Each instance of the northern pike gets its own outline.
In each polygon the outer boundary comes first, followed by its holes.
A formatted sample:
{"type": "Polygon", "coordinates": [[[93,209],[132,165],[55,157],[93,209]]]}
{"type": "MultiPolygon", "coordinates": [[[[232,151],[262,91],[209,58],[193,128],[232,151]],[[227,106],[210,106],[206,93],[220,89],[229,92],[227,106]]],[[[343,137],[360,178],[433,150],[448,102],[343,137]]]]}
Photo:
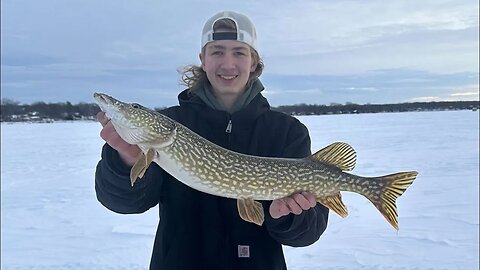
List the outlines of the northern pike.
{"type": "Polygon", "coordinates": [[[315,195],[317,201],[343,217],[347,217],[347,209],[341,198],[341,191],[355,192],[369,199],[391,225],[398,231],[398,217],[396,201],[412,183],[418,174],[414,171],[403,172],[377,177],[363,177],[348,173],[355,167],[356,153],[351,146],[343,142],[334,143],[305,158],[280,158],[262,157],[237,153],[219,146],[207,140],[176,121],[158,112],[135,103],[125,103],[105,94],[95,93],[94,97],[98,105],[110,120],[120,137],[130,144],[137,145],[144,154],[132,167],[130,176],[132,187],[138,178],[142,178],[149,165],[154,162],[175,178],[186,185],[199,191],[218,196],[236,199],[239,215],[246,221],[261,225],[264,220],[264,211],[262,205],[258,200],[274,200],[302,191],[308,191],[315,195]]]}

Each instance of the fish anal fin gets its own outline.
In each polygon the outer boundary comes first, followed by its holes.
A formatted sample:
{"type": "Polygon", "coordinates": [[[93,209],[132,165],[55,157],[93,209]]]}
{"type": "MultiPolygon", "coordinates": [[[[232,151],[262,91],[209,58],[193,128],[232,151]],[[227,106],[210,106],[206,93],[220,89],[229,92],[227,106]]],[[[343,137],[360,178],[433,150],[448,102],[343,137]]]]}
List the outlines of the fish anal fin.
{"type": "Polygon", "coordinates": [[[317,201],[333,211],[339,215],[344,218],[348,215],[348,212],[346,207],[342,200],[341,194],[340,192],[336,192],[336,193],[330,195],[319,197],[316,198],[317,201]]]}
{"type": "Polygon", "coordinates": [[[240,217],[244,220],[258,225],[260,226],[263,224],[264,220],[264,212],[263,207],[261,203],[249,198],[245,198],[247,199],[238,199],[237,202],[237,206],[240,217]]]}
{"type": "Polygon", "coordinates": [[[148,149],[146,154],[142,154],[142,155],[132,167],[130,174],[131,185],[133,186],[135,182],[136,182],[138,178],[143,178],[144,175],[149,166],[154,159],[156,154],[156,152],[153,148],[149,148],[151,149],[148,149]]]}
{"type": "Polygon", "coordinates": [[[356,161],[356,153],[354,149],[348,144],[343,142],[336,142],[320,150],[311,156],[311,159],[336,167],[344,171],[351,171],[355,167],[356,161]]]}

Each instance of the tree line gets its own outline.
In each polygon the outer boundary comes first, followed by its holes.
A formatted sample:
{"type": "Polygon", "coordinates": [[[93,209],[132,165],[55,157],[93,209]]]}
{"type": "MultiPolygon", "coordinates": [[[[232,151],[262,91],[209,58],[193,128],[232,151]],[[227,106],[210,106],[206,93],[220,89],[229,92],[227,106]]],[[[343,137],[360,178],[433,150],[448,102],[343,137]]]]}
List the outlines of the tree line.
{"type": "Polygon", "coordinates": [[[83,103],[73,104],[69,102],[49,103],[41,102],[37,102],[30,104],[19,104],[18,102],[6,99],[2,99],[1,104],[1,114],[0,121],[5,122],[36,121],[48,122],[62,120],[72,120],[95,119],[95,115],[100,111],[99,107],[94,103],[83,103]]]}
{"type": "Polygon", "coordinates": [[[349,102],[345,104],[316,105],[301,104],[297,105],[280,106],[276,108],[276,110],[293,115],[312,115],[335,114],[351,114],[368,113],[391,112],[431,111],[458,110],[479,110],[479,101],[445,101],[443,102],[421,102],[409,103],[387,104],[366,104],[362,105],[349,102]]]}
{"type": "MultiPolygon", "coordinates": [[[[447,101],[445,102],[425,102],[409,103],[387,104],[366,104],[362,105],[353,103],[322,105],[312,105],[306,104],[290,105],[275,107],[272,109],[292,115],[313,115],[336,114],[352,114],[367,113],[390,112],[427,111],[450,110],[479,110],[479,101],[447,101]]],[[[37,102],[30,104],[21,104],[16,101],[8,99],[2,99],[1,104],[1,122],[19,122],[23,121],[34,122],[51,122],[61,120],[95,120],[95,116],[100,110],[98,106],[94,103],[83,103],[73,104],[69,102],[49,103],[41,102],[37,102]]],[[[162,108],[155,108],[159,112],[162,108]]]]}

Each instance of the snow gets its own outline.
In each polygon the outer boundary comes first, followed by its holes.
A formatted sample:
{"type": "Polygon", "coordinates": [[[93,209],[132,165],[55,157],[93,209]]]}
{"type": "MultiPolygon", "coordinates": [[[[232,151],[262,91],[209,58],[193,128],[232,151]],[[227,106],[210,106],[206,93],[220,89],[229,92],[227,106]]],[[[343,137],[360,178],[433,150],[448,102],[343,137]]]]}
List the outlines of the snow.
{"type": "MultiPolygon", "coordinates": [[[[343,219],[331,212],[327,230],[315,244],[301,248],[284,247],[289,270],[332,269],[479,269],[479,113],[470,111],[395,113],[350,115],[304,116],[298,118],[310,129],[313,152],[335,141],[346,141],[356,149],[358,158],[354,174],[368,176],[377,176],[400,171],[415,170],[419,172],[417,179],[397,202],[400,228],[398,232],[389,225],[371,203],[361,196],[353,193],[343,193],[344,201],[349,210],[349,216],[343,219]]],[[[94,173],[103,143],[99,136],[100,124],[93,122],[64,122],[44,124],[1,124],[1,269],[9,270],[40,269],[148,269],[159,210],[155,208],[141,215],[120,215],[109,211],[96,200],[94,188],[94,173]]]]}

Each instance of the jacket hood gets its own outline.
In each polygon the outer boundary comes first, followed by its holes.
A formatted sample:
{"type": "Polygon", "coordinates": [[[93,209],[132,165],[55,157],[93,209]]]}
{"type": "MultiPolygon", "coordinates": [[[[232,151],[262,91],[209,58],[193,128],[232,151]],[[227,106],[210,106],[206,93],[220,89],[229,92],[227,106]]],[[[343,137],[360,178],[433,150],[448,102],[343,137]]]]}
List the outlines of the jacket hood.
{"type": "MultiPolygon", "coordinates": [[[[233,118],[239,117],[256,118],[266,111],[270,109],[270,105],[265,97],[260,92],[265,89],[258,78],[252,85],[252,87],[245,92],[240,98],[238,104],[241,104],[242,107],[230,113],[215,107],[205,101],[205,97],[189,92],[187,88],[179,94],[178,98],[180,106],[191,106],[200,113],[213,112],[226,114],[231,116],[233,118]]],[[[236,105],[235,107],[240,106],[236,105]]]]}

